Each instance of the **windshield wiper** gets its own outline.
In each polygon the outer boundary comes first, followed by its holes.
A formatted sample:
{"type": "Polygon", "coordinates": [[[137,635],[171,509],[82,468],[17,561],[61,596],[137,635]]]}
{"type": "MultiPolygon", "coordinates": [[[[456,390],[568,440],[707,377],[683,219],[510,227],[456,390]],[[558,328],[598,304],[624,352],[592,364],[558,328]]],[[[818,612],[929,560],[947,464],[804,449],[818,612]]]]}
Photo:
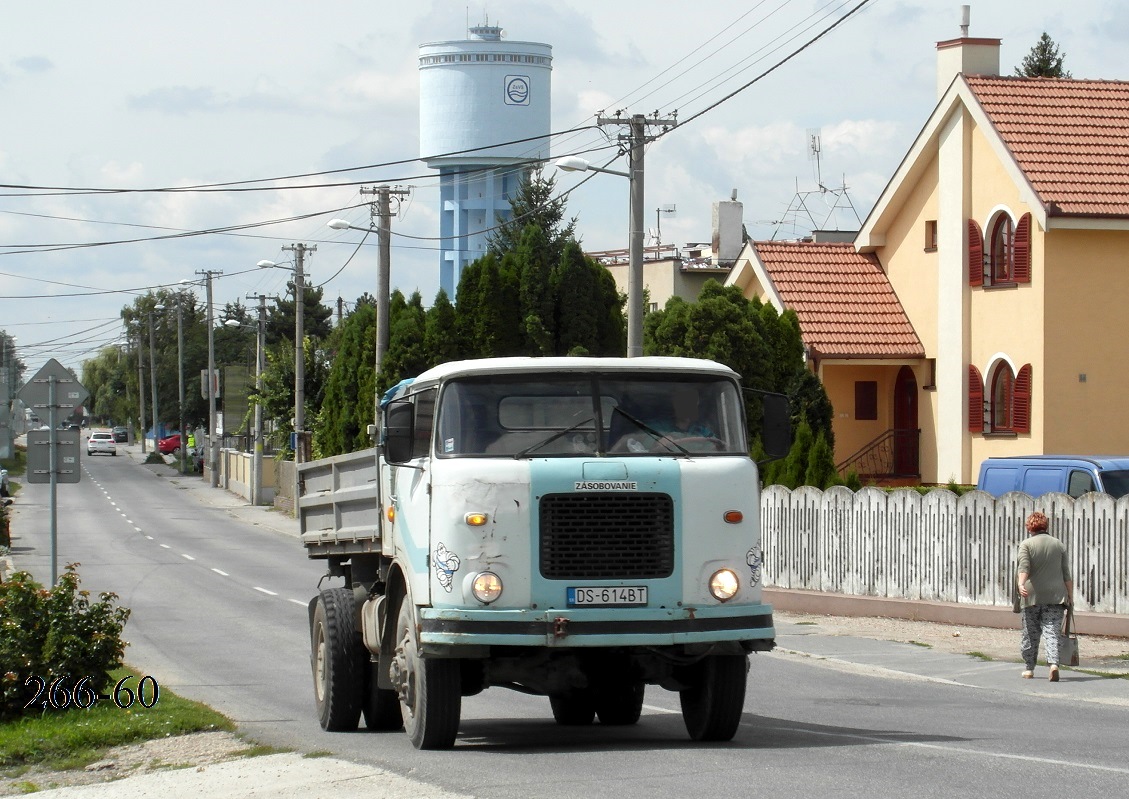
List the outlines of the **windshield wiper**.
{"type": "Polygon", "coordinates": [[[544,446],[558,439],[584,425],[594,421],[594,417],[589,417],[569,427],[555,433],[545,439],[530,446],[513,455],[514,459],[519,459],[527,455],[531,452],[544,446]]]}
{"type": "Polygon", "coordinates": [[[658,443],[662,444],[668,448],[675,448],[683,454],[687,456],[691,456],[690,452],[668,436],[656,430],[640,420],[623,410],[617,405],[613,410],[613,414],[618,413],[632,423],[642,430],[655,438],[658,443]]]}

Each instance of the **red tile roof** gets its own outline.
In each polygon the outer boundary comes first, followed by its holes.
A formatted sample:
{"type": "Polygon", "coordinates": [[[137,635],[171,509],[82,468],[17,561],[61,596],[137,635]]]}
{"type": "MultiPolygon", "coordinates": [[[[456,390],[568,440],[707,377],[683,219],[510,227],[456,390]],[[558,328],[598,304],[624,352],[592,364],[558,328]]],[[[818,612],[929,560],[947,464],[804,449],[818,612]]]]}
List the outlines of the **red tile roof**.
{"type": "Polygon", "coordinates": [[[757,255],[784,305],[797,313],[804,343],[819,358],[924,358],[924,349],[886,275],[874,255],[857,253],[852,243],[753,242],[757,255]]]}
{"type": "Polygon", "coordinates": [[[1129,82],[1088,80],[979,76],[967,75],[964,79],[1051,215],[1129,216],[1129,82]]]}

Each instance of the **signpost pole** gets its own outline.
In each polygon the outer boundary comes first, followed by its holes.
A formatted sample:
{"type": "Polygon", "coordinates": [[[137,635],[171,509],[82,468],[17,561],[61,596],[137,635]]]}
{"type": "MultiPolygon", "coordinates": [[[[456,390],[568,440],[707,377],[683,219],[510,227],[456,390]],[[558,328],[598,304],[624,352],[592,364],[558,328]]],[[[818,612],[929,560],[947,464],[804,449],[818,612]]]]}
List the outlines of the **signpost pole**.
{"type": "Polygon", "coordinates": [[[49,377],[49,393],[48,398],[51,422],[49,457],[50,485],[50,538],[51,560],[51,586],[55,585],[57,581],[57,438],[57,379],[53,373],[49,377]]]}

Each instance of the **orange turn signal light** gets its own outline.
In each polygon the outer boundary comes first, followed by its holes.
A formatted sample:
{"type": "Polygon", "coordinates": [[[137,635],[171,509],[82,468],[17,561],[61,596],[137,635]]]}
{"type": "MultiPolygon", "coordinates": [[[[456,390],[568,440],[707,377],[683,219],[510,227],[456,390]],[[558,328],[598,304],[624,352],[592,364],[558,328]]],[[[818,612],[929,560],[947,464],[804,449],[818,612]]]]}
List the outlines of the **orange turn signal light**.
{"type": "Polygon", "coordinates": [[[466,524],[470,526],[484,526],[488,520],[488,516],[486,513],[478,512],[470,512],[465,515],[464,519],[466,524]]]}
{"type": "Polygon", "coordinates": [[[723,513],[723,518],[726,523],[733,524],[739,523],[743,521],[743,513],[738,510],[730,510],[723,513]]]}

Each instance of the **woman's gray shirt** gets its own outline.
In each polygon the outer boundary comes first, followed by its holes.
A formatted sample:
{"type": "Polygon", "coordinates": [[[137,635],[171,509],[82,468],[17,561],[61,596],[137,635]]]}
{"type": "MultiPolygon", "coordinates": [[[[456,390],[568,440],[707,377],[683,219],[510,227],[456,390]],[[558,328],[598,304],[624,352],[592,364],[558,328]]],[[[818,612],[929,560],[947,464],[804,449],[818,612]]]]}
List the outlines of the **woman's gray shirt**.
{"type": "Polygon", "coordinates": [[[1018,571],[1028,573],[1030,584],[1028,596],[1020,598],[1022,606],[1066,604],[1068,599],[1064,582],[1072,580],[1065,544],[1045,532],[1027,537],[1020,545],[1018,556],[1018,571]]]}

